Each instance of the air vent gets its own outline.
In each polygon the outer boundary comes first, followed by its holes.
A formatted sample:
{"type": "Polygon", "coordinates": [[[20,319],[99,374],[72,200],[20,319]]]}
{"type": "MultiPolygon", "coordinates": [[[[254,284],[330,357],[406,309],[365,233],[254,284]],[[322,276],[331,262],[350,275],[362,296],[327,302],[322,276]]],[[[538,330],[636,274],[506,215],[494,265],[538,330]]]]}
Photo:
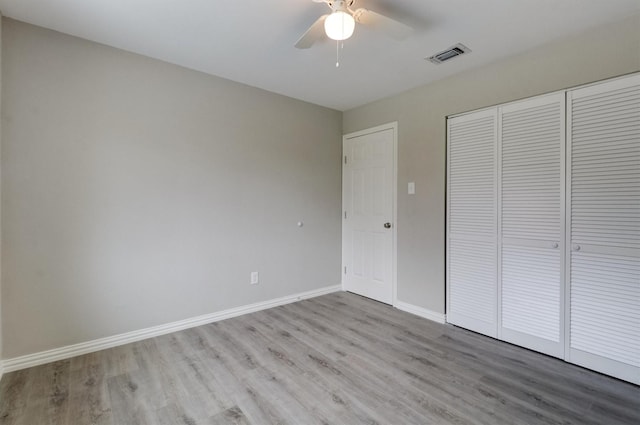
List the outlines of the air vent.
{"type": "Polygon", "coordinates": [[[455,45],[430,57],[426,58],[426,59],[435,64],[440,64],[444,62],[452,59],[466,53],[471,52],[469,48],[460,43],[455,45]]]}

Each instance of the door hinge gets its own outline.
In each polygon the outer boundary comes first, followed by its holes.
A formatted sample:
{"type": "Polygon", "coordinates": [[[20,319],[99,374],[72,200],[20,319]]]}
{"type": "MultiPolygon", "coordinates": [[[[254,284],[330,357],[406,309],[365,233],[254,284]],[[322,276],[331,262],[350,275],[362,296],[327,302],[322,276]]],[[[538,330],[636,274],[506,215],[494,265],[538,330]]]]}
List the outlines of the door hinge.
{"type": "Polygon", "coordinates": [[[347,268],[348,267],[344,266],[344,273],[346,276],[347,272],[347,268]]]}
{"type": "Polygon", "coordinates": [[[344,164],[347,164],[347,157],[345,154],[344,159],[344,164]]]}
{"type": "Polygon", "coordinates": [[[344,219],[347,219],[347,211],[344,211],[344,219]]]}

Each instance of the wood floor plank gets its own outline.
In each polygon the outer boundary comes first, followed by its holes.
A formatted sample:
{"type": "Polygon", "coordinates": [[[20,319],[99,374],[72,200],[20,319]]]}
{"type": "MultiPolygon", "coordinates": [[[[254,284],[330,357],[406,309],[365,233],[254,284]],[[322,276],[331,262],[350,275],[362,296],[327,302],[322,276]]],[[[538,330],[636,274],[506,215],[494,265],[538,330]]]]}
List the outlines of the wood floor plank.
{"type": "Polygon", "coordinates": [[[160,354],[166,360],[168,372],[170,376],[168,385],[172,387],[174,391],[170,398],[170,402],[181,407],[189,417],[203,419],[211,417],[234,406],[234,402],[229,398],[221,384],[208,369],[202,367],[200,360],[185,333],[178,333],[156,338],[156,344],[160,354]]]}
{"type": "Polygon", "coordinates": [[[14,423],[20,425],[43,424],[51,424],[64,423],[67,418],[67,411],[69,407],[69,372],[70,360],[63,360],[40,366],[35,367],[32,373],[32,378],[26,388],[27,405],[21,416],[17,418],[14,423]]]}
{"type": "MultiPolygon", "coordinates": [[[[84,366],[78,369],[72,370],[70,374],[69,395],[69,406],[67,423],[73,423],[74,421],[78,423],[94,425],[109,425],[113,424],[111,412],[110,402],[106,379],[106,374],[102,363],[98,362],[83,362],[84,366]]],[[[98,356],[81,356],[90,359],[96,359],[98,356]]]]}
{"type": "Polygon", "coordinates": [[[181,405],[171,404],[156,410],[156,414],[154,420],[154,424],[161,425],[196,425],[203,422],[196,419],[189,414],[181,405]]]}
{"type": "Polygon", "coordinates": [[[346,353],[330,349],[323,352],[322,347],[333,345],[329,339],[320,337],[317,334],[315,339],[307,339],[312,338],[309,331],[302,326],[297,325],[268,310],[256,326],[273,326],[279,335],[287,339],[286,346],[290,353],[290,357],[304,367],[304,381],[307,392],[313,392],[309,397],[326,407],[331,405],[338,416],[332,423],[377,423],[381,420],[368,405],[366,401],[367,395],[344,386],[340,376],[342,372],[336,368],[329,368],[330,364],[348,355],[346,353]],[[334,372],[330,374],[323,373],[325,367],[334,372]],[[331,356],[334,352],[338,356],[331,356]],[[273,321],[274,317],[278,320],[273,321]]]}
{"type": "Polygon", "coordinates": [[[255,424],[286,423],[285,418],[281,417],[279,412],[267,403],[263,403],[263,398],[247,380],[247,373],[257,367],[255,362],[246,358],[234,347],[229,346],[226,338],[221,335],[216,323],[203,326],[196,329],[206,347],[200,354],[204,364],[222,384],[236,404],[250,422],[255,424]]]}
{"type": "Polygon", "coordinates": [[[156,409],[152,407],[155,403],[154,398],[144,389],[145,385],[144,379],[140,379],[139,373],[133,372],[109,378],[107,381],[107,385],[114,424],[131,425],[153,425],[155,421],[155,413],[156,409]],[[139,391],[142,385],[143,390],[139,391]]]}
{"type": "Polygon", "coordinates": [[[369,415],[349,398],[337,383],[332,384],[315,370],[316,365],[313,359],[323,357],[321,353],[314,348],[299,341],[291,334],[278,328],[265,313],[258,315],[249,323],[244,326],[252,335],[254,340],[264,347],[274,359],[274,363],[279,366],[277,370],[272,372],[285,378],[288,385],[289,390],[303,406],[323,423],[357,423],[361,418],[365,418],[369,415]]]}
{"type": "Polygon", "coordinates": [[[30,369],[17,371],[6,375],[0,382],[0,423],[6,425],[15,425],[21,420],[28,405],[28,397],[29,389],[34,383],[33,381],[36,376],[33,372],[34,367],[30,369]]]}
{"type": "Polygon", "coordinates": [[[104,350],[71,359],[71,368],[81,368],[83,362],[88,361],[85,357],[97,357],[97,361],[102,363],[105,372],[105,378],[109,378],[136,371],[139,367],[136,357],[136,351],[137,343],[133,343],[112,348],[108,350],[104,350]]]}
{"type": "Polygon", "coordinates": [[[211,418],[207,423],[209,425],[250,425],[250,423],[242,411],[237,405],[218,414],[211,418]]]}
{"type": "Polygon", "coordinates": [[[302,424],[519,424],[640,425],[640,388],[556,359],[449,325],[441,325],[350,293],[335,293],[207,325],[5,375],[0,383],[0,425],[134,425],[302,424]]]}

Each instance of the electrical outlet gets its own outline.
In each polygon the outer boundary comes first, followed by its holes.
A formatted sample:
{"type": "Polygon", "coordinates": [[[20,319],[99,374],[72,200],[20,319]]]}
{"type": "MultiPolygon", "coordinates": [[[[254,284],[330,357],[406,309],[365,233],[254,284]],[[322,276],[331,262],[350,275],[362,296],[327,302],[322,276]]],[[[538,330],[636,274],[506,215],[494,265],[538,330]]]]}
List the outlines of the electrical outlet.
{"type": "Polygon", "coordinates": [[[259,274],[256,270],[256,272],[251,272],[250,279],[250,284],[253,285],[260,283],[259,282],[259,274]]]}

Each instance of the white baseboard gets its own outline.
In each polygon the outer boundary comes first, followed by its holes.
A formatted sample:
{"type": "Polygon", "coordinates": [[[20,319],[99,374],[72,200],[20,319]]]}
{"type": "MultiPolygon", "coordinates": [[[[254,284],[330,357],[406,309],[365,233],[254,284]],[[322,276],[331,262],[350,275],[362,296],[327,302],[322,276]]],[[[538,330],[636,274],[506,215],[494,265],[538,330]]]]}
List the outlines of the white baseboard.
{"type": "Polygon", "coordinates": [[[398,309],[421,317],[438,323],[444,324],[446,321],[446,316],[440,313],[434,312],[430,310],[407,303],[400,301],[395,301],[394,307],[398,309]]]}
{"type": "Polygon", "coordinates": [[[198,326],[291,303],[298,301],[323,295],[342,290],[341,284],[265,301],[225,310],[175,322],[104,338],[22,356],[4,360],[0,365],[0,373],[14,371],[73,357],[138,341],[198,326]]]}
{"type": "Polygon", "coordinates": [[[4,371],[4,366],[3,361],[0,360],[0,381],[1,381],[4,371]]]}

